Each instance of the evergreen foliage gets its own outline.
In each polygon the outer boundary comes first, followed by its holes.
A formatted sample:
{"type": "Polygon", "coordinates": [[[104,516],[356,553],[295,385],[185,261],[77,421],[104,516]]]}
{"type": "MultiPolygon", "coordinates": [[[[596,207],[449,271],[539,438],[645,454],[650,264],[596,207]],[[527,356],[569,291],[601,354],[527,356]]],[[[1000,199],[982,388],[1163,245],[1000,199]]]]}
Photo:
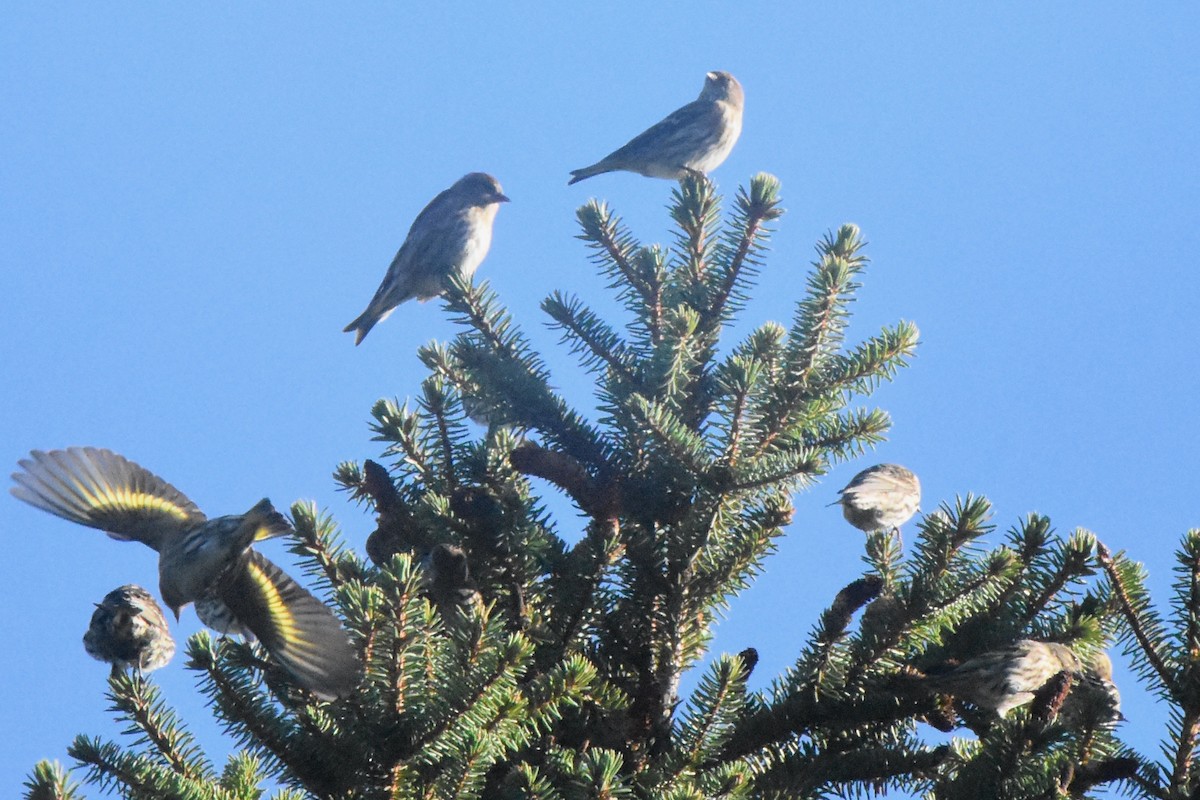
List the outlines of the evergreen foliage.
{"type": "MultiPolygon", "coordinates": [[[[759,574],[793,514],[792,499],[836,463],[859,456],[885,435],[890,419],[862,402],[913,357],[919,332],[903,320],[858,343],[846,341],[850,310],[868,262],[859,229],[849,224],[823,238],[790,324],[766,322],[736,342],[724,341],[764,263],[770,230],[781,214],[776,179],[759,174],[737,195],[727,219],[710,181],[688,176],[674,190],[670,246],[643,245],[607,205],[592,201],[578,211],[581,236],[628,317],[606,321],[578,297],[555,291],[542,304],[567,348],[596,379],[596,414],[577,411],[554,389],[550,368],[486,284],[454,283],[445,303],[462,330],[451,342],[421,349],[429,374],[414,401],[379,401],[372,411],[383,462],[341,463],[335,480],[379,518],[363,557],[343,545],[333,522],[305,503],[294,505],[295,547],[315,588],[339,610],[362,656],[366,675],[356,694],[327,704],[296,687],[256,644],[200,633],[188,642],[188,665],[238,750],[221,768],[208,760],[148,679],[114,674],[108,686],[113,712],[127,727],[122,742],[80,736],[68,750],[90,784],[132,798],[258,798],[269,784],[276,798],[789,798],[866,795],[890,789],[942,798],[1084,797],[1109,784],[1135,797],[1182,798],[1200,794],[1200,769],[1193,757],[1200,734],[1200,529],[1183,539],[1175,601],[1164,617],[1151,603],[1140,566],[1083,531],[1059,536],[1045,517],[1030,516],[989,549],[989,503],[969,494],[924,516],[906,554],[896,531],[867,535],[866,572],[832,599],[789,669],[760,692],[747,687],[757,654],[706,656],[715,617],[759,574]],[[1117,640],[1173,717],[1158,761],[1129,750],[1099,713],[1063,714],[1074,686],[1063,672],[1007,718],[920,689],[913,676],[940,663],[959,663],[1022,638],[1068,643],[1083,657],[1117,640]],[[551,518],[532,478],[547,482],[576,506],[584,522],[551,518]],[[693,667],[703,674],[691,696],[679,697],[681,676],[693,667]]],[[[42,761],[26,782],[28,799],[81,797],[61,767],[42,761]]]]}

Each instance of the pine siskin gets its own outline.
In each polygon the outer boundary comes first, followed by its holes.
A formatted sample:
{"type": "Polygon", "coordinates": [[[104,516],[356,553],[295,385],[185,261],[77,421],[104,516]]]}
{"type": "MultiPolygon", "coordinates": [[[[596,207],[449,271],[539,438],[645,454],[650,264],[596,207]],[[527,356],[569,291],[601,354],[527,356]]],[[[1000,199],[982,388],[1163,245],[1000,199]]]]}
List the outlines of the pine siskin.
{"type": "Polygon", "coordinates": [[[108,593],[96,607],[83,641],[86,652],[94,658],[111,664],[114,673],[132,668],[144,673],[158,669],[169,663],[175,652],[175,644],[161,609],[149,592],[137,585],[126,584],[108,593]]]}
{"type": "Polygon", "coordinates": [[[733,148],[741,132],[744,102],[744,94],[741,84],[727,72],[714,71],[707,73],[704,87],[696,100],[680,108],[595,164],[572,171],[569,185],[601,173],[622,170],[646,176],[677,180],[688,174],[709,173],[725,160],[733,148]]]}
{"type": "Polygon", "coordinates": [[[422,588],[439,606],[450,607],[457,605],[469,606],[478,602],[480,598],[474,582],[470,575],[467,556],[463,549],[455,545],[440,543],[432,548],[420,561],[422,588]]]}
{"type": "Polygon", "coordinates": [[[868,533],[876,530],[897,529],[911,518],[918,511],[920,502],[920,484],[916,475],[904,467],[893,464],[880,464],[861,471],[838,493],[842,496],[835,502],[842,505],[844,518],[853,526],[868,533]]]}
{"type": "Polygon", "coordinates": [[[1075,676],[1070,692],[1063,705],[1059,716],[1064,725],[1073,728],[1088,728],[1107,727],[1124,718],[1120,710],[1120,693],[1112,679],[1112,662],[1105,652],[1097,651],[1081,673],[1075,676]]]}
{"type": "Polygon", "coordinates": [[[927,670],[922,679],[922,684],[932,691],[957,697],[1003,716],[1010,710],[1030,703],[1039,689],[1059,673],[1066,671],[1074,677],[1083,673],[1084,664],[1067,645],[1025,639],[1016,641],[1008,647],[988,652],[957,665],[927,670]]]}
{"type": "Polygon", "coordinates": [[[220,631],[251,632],[302,686],[327,699],[349,693],[359,682],[359,664],[352,645],[333,612],[250,546],[254,541],[290,532],[290,524],[264,498],[245,514],[208,519],[185,495],[162,479],[114,452],[95,448],[74,448],[49,452],[33,451],[30,458],[19,461],[25,472],[14,473],[13,496],[60,517],[107,532],[113,539],[139,541],[159,552],[160,595],[178,618],[181,607],[196,601],[202,620],[220,631]]]}
{"type": "Polygon", "coordinates": [[[491,243],[493,223],[500,203],[509,202],[496,179],[487,173],[475,172],[466,175],[433,199],[414,220],[404,242],[392,261],[383,280],[365,311],[345,328],[345,332],[356,331],[356,345],[360,343],[374,325],[383,320],[400,304],[414,297],[424,301],[445,293],[447,278],[456,273],[469,279],[488,253],[491,243]]]}

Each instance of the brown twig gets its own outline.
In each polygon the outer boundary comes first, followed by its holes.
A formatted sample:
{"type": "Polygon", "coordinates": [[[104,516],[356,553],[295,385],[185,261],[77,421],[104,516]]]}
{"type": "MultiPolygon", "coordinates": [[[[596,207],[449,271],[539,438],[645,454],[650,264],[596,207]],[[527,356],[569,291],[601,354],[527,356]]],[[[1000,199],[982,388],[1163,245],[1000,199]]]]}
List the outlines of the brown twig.
{"type": "Polygon", "coordinates": [[[526,442],[515,448],[510,455],[510,462],[515,469],[524,474],[542,478],[549,481],[567,493],[584,512],[598,521],[607,520],[619,516],[619,492],[614,482],[602,484],[595,480],[578,460],[564,453],[547,449],[531,442],[526,442]]]}

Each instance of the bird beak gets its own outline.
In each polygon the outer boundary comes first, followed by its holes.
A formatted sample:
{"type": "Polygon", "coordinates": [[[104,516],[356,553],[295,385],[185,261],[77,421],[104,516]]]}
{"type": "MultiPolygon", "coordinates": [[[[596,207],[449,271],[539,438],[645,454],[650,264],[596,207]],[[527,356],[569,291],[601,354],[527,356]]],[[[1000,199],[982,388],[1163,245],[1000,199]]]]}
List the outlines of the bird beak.
{"type": "Polygon", "coordinates": [[[504,203],[511,202],[507,196],[502,193],[497,192],[493,197],[493,202],[498,203],[504,203]]]}

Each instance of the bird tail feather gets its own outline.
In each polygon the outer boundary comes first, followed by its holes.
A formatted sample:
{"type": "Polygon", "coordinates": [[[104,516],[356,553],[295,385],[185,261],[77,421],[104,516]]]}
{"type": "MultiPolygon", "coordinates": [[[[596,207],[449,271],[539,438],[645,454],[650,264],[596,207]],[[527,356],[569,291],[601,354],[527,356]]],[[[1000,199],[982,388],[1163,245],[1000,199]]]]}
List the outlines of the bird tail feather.
{"type": "Polygon", "coordinates": [[[356,331],[356,336],[355,345],[358,346],[368,333],[381,318],[372,313],[371,309],[370,308],[344,328],[344,332],[356,331]]]}
{"type": "Polygon", "coordinates": [[[604,165],[602,161],[590,166],[574,170],[570,173],[572,177],[569,181],[567,185],[572,185],[578,182],[602,173],[613,171],[614,168],[604,165]]]}
{"type": "Polygon", "coordinates": [[[249,541],[261,541],[290,533],[294,530],[283,514],[276,510],[269,499],[264,498],[245,514],[242,522],[242,526],[248,526],[253,532],[253,536],[249,541]]]}

